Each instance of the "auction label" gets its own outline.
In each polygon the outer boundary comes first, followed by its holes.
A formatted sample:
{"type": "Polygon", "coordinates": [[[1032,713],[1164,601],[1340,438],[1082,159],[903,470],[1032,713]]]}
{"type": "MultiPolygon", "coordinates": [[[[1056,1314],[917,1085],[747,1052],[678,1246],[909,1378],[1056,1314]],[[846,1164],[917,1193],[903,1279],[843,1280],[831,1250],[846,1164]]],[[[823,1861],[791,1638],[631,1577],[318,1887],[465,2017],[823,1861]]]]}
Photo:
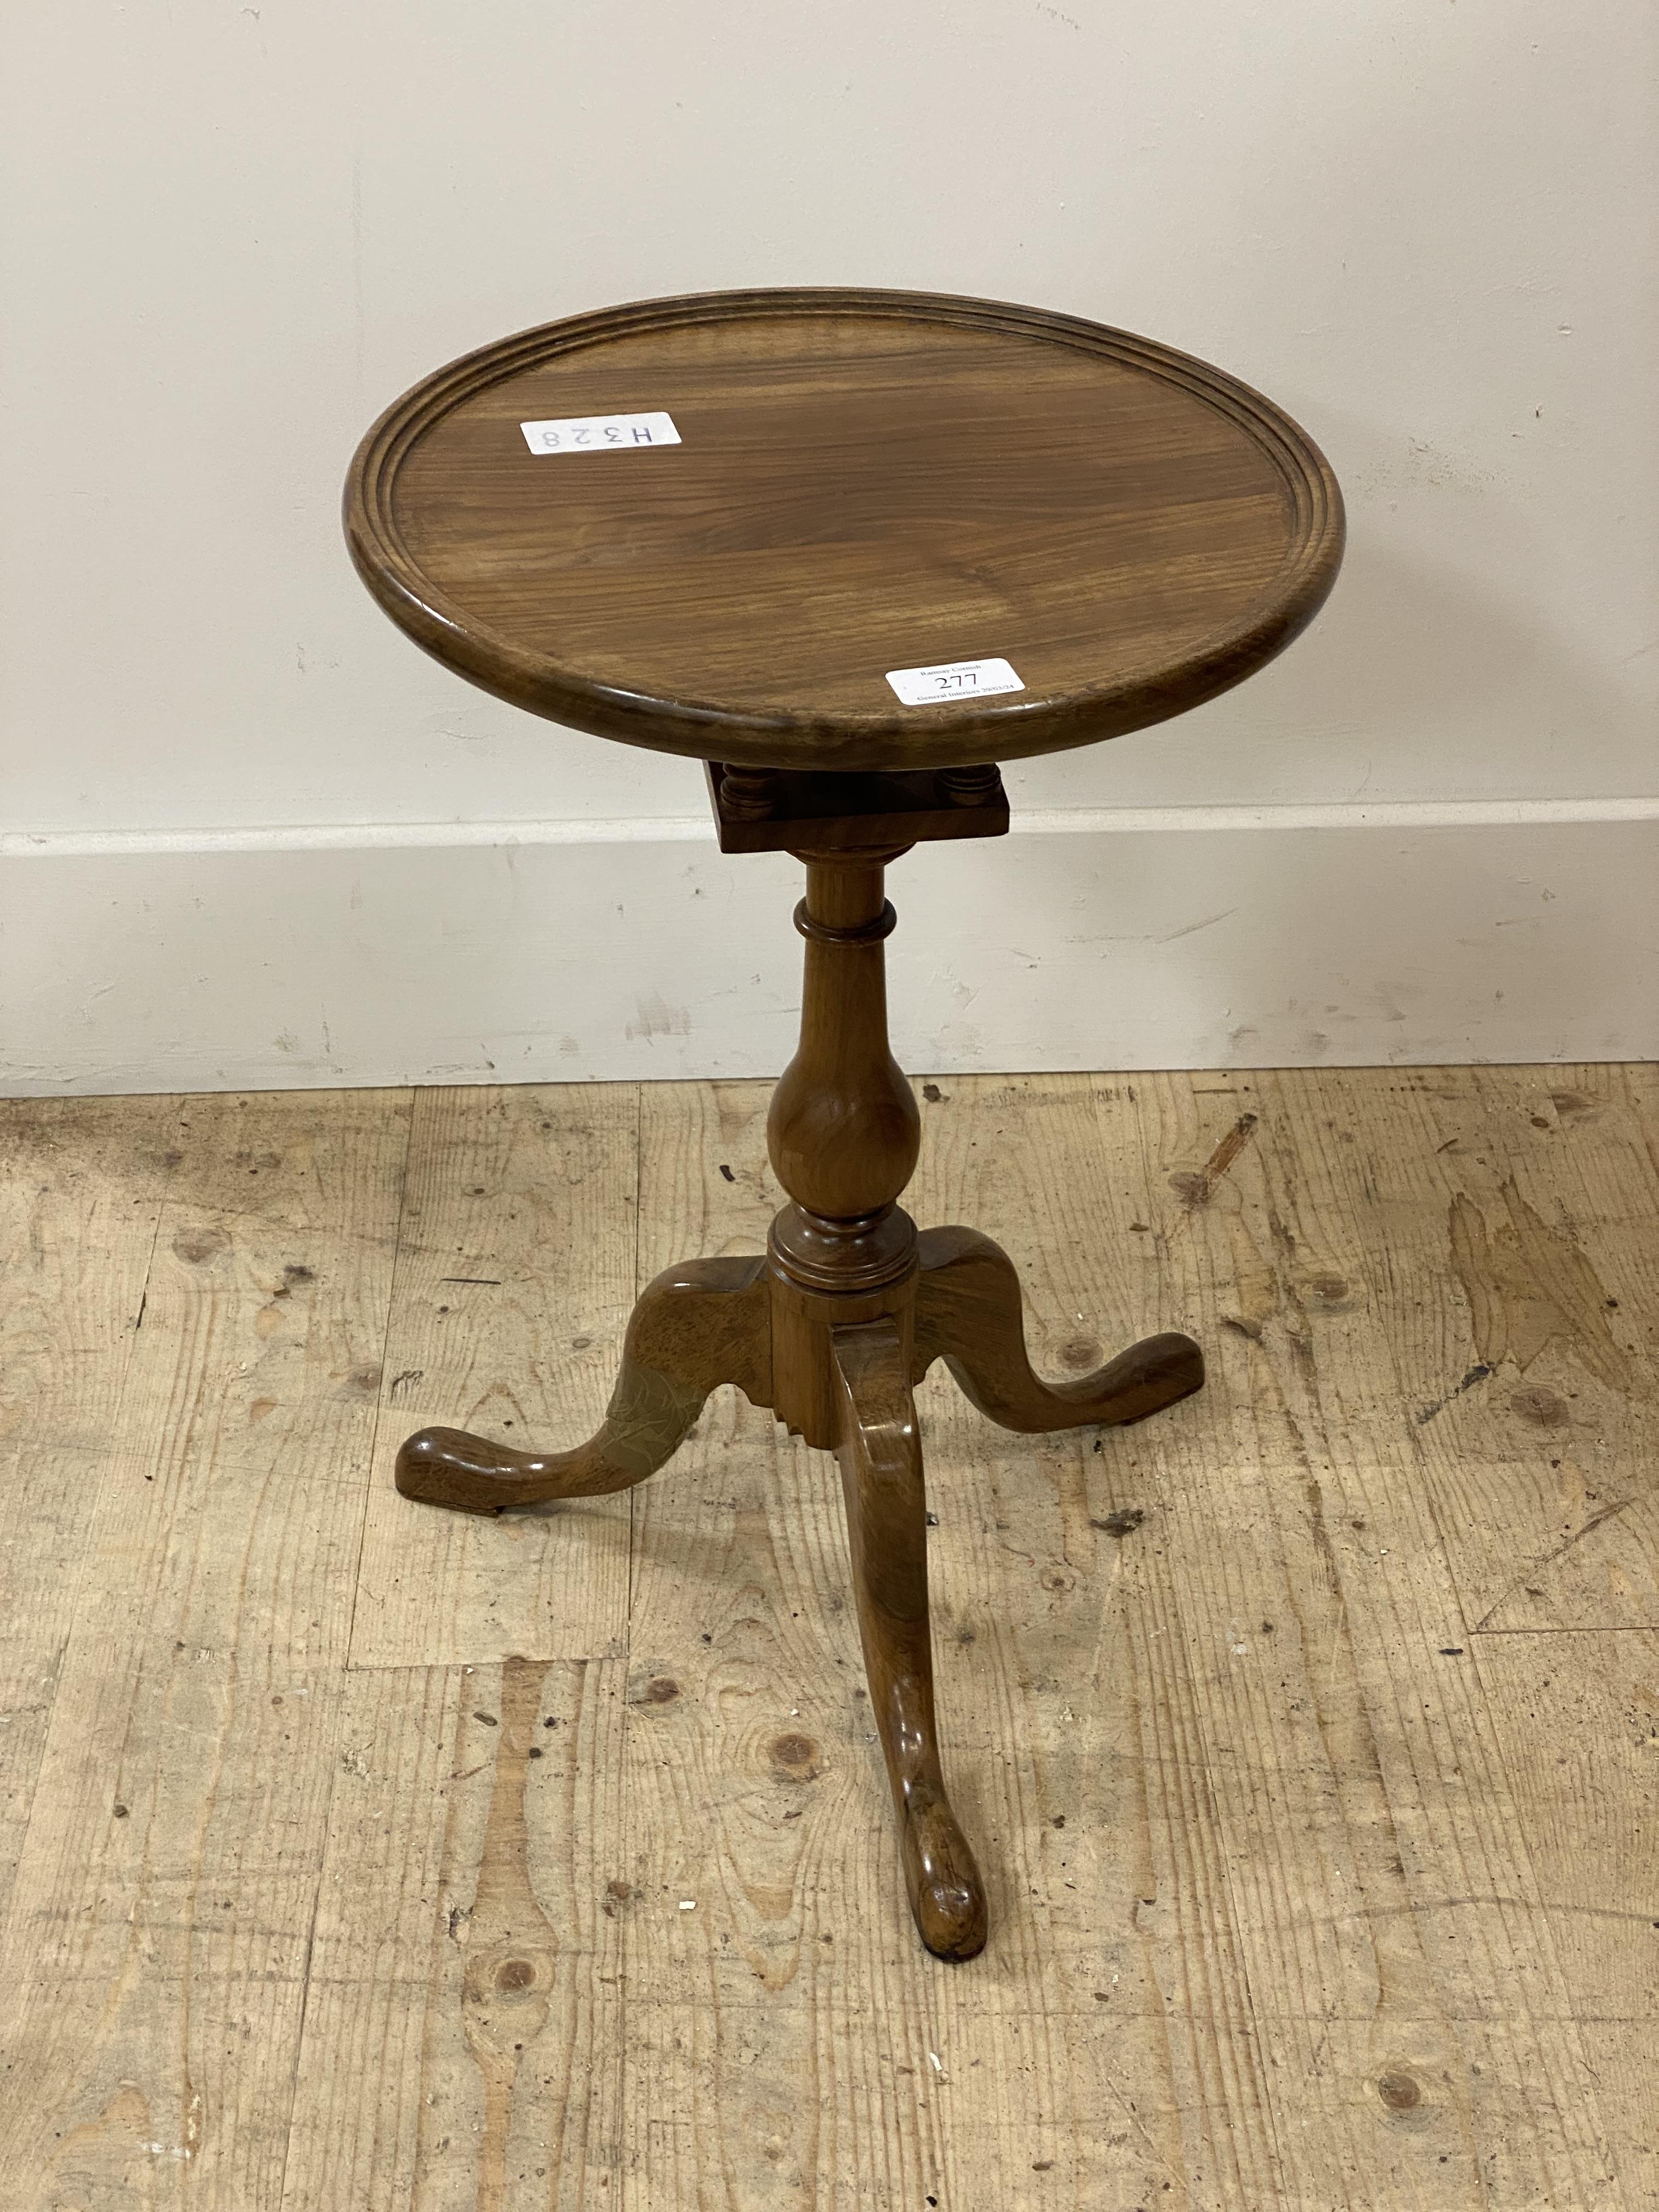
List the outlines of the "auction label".
{"type": "Polygon", "coordinates": [[[682,441],[671,416],[665,411],[642,414],[521,422],[520,426],[532,454],[544,455],[630,449],[645,447],[678,445],[682,441]]]}
{"type": "Polygon", "coordinates": [[[885,680],[906,706],[958,702],[969,698],[1021,691],[1026,687],[1006,659],[995,658],[888,672],[885,680]]]}

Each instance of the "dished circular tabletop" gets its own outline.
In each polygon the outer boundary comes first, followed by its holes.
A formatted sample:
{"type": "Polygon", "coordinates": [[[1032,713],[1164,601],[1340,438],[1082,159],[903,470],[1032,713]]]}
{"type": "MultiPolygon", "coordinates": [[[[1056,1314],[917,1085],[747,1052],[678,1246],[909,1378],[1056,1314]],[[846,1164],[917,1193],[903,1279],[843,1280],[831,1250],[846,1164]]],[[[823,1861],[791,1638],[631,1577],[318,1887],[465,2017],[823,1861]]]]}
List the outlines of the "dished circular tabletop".
{"type": "Polygon", "coordinates": [[[1104,738],[1183,711],[1246,677],[1289,642],[1322,603],[1340,563],[1344,526],[1338,485],[1317,447],[1280,410],[1219,370],[1149,340],[1061,314],[973,300],[863,290],[725,293],[646,302],[574,318],[499,342],[434,374],[390,408],[358,448],[346,489],[346,526],[354,562],[381,606],[422,647],[471,681],[532,711],[613,739],[741,765],[852,769],[924,768],[1018,758],[1104,738]],[[1020,690],[903,704],[888,673],[993,660],[1009,663],[1020,690]],[[622,430],[533,452],[521,424],[648,415],[670,416],[678,444],[622,430]]]}

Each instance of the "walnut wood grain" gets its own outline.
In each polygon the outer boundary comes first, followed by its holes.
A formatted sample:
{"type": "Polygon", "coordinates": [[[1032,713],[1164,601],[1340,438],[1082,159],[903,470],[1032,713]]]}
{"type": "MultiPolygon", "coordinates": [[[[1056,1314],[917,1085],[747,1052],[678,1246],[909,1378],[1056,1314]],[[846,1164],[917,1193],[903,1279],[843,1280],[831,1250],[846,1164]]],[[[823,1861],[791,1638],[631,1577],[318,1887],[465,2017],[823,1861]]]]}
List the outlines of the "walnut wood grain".
{"type": "Polygon", "coordinates": [[[396,1462],[396,1486],[405,1497],[483,1515],[556,1498],[605,1494],[633,1486],[659,1468],[677,1449],[714,1387],[734,1382],[757,1405],[770,1403],[769,1301],[763,1261],[757,1259],[696,1260],[663,1272],[643,1291],[629,1322],[620,1371],[603,1425],[591,1440],[562,1454],[535,1455],[445,1426],[423,1429],[404,1443],[396,1462]]]}
{"type": "Polygon", "coordinates": [[[812,1446],[840,1451],[869,1684],[899,1811],[908,1892],[925,1943],[943,1958],[968,1958],[985,1942],[985,1894],[942,1783],[933,1721],[922,1471],[910,1387],[941,1356],[981,1411],[1019,1431],[1138,1420],[1201,1386],[1203,1356],[1185,1336],[1153,1336],[1085,1378],[1050,1386],[1030,1369],[1012,1265],[972,1230],[918,1231],[898,1202],[919,1157],[919,1109],[888,1042],[884,868],[917,841],[998,835],[1008,816],[997,764],[1105,738],[1184,711],[1243,679],[1285,647],[1323,603],[1342,556],[1342,501],[1324,458],[1284,412],[1223,372],[1151,341],[1057,313],[923,294],[800,289],[649,301],[574,318],[492,344],[429,377],[386,412],[358,448],[345,493],[351,556],[376,601],[420,646],[471,681],[538,714],[611,738],[705,760],[723,848],[790,851],[806,864],[801,1037],[768,1115],[769,1156],[788,1201],[772,1222],[765,1260],[692,1262],[657,1278],[639,1300],[606,1422],[587,1444],[544,1456],[441,1428],[410,1438],[396,1466],[404,1495],[474,1512],[629,1487],[667,1461],[716,1384],[732,1381],[812,1446]],[[531,453],[521,422],[661,411],[672,415],[679,442],[550,456],[531,453]],[[996,658],[1013,664],[1018,690],[902,704],[890,672],[996,658]]]}
{"type": "Polygon", "coordinates": [[[981,1413],[1006,1428],[1026,1432],[1050,1431],[1085,1425],[1129,1425],[1197,1392],[1206,1378],[1203,1352],[1193,1339],[1172,1331],[1152,1335],[1130,1346],[1096,1371],[1066,1382],[1047,1383],[1031,1368],[1024,1340],[1022,1293],[1014,1265],[991,1239],[969,1228],[950,1226],[923,1231],[919,1238],[920,1273],[915,1299],[912,1380],[918,1382],[935,1359],[943,1358],[962,1391],[981,1413]]]}
{"type": "Polygon", "coordinates": [[[531,711],[611,738],[737,766],[894,771],[1012,760],[1106,738],[1183,711],[1242,680],[1292,640],[1325,598],[1340,561],[1344,520],[1336,481],[1315,445],[1279,408],[1220,370],[1145,338],[1067,315],[984,301],[899,292],[796,289],[664,299],[580,315],[501,341],[438,371],[390,407],[359,447],[346,488],[345,525],[354,561],[377,601],[421,646],[471,681],[531,711]],[[525,420],[660,410],[674,416],[680,445],[553,457],[532,455],[518,427],[525,420]],[[1010,659],[1025,689],[988,699],[904,708],[884,681],[888,671],[991,656],[1010,659]]]}
{"type": "Polygon", "coordinates": [[[857,1608],[873,1715],[884,1754],[898,1821],[907,1897],[921,1940],[933,1954],[954,1962],[973,1957],[986,1943],[987,1912],[983,1884],[973,1852],[951,1806],[940,1764],[935,1716],[927,1566],[925,1479],[904,1351],[898,1328],[890,1318],[835,1329],[833,1362],[842,1423],[839,1449],[857,1608]]]}

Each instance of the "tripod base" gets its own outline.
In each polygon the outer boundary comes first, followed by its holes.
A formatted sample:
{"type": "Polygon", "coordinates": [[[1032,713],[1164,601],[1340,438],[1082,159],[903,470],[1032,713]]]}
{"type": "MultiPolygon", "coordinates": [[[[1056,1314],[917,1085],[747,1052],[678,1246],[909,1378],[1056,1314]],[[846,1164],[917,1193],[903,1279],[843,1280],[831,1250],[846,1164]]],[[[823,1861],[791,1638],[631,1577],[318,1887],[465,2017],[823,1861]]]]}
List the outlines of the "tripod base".
{"type": "MultiPolygon", "coordinates": [[[[1085,1378],[1053,1386],[1036,1376],[1025,1353],[1018,1279],[1006,1255],[978,1231],[953,1226],[921,1233],[903,1273],[868,1290],[830,1292],[804,1286],[786,1271],[780,1256],[692,1261],[660,1273],[642,1293],[629,1323],[617,1382],[599,1433],[568,1452],[542,1455],[520,1451],[451,1429],[429,1428],[408,1439],[397,1457],[396,1486],[409,1498],[476,1513],[627,1489],[667,1462],[716,1387],[732,1382],[813,1444],[840,1454],[857,1607],[872,1705],[894,1793],[908,1899],[924,1945],[944,1960],[971,1958],[986,1942],[985,1893],[973,1853],[951,1810],[940,1766],[935,1722],[927,1574],[925,1480],[912,1388],[941,1357],[971,1402],[1002,1426],[1027,1432],[1135,1422],[1199,1389],[1205,1376],[1201,1351],[1188,1337],[1168,1333],[1143,1340],[1085,1378]]],[[[888,1236],[910,1226],[894,1208],[888,1236]]]]}
{"type": "Polygon", "coordinates": [[[669,1460],[716,1386],[732,1382],[812,1446],[839,1453],[866,1671],[897,1814],[907,1893],[923,1943],[944,1960],[971,1958],[986,1942],[984,1885],[946,1794],[936,1735],[927,1570],[925,1479],[911,1390],[941,1357],[973,1404],[1000,1425],[1025,1432],[1137,1421],[1200,1389],[1205,1372],[1199,1346],[1177,1334],[1147,1338],[1085,1378],[1049,1386],[1033,1372],[1024,1347],[1020,1290],[1012,1262],[989,1239],[965,1227],[919,1232],[898,1203],[919,1158],[920,1112],[888,1043],[883,945],[896,919],[884,895],[884,866],[915,841],[1000,835],[1008,814],[996,767],[986,763],[903,777],[733,769],[712,763],[709,783],[724,849],[789,849],[806,864],[806,895],[794,915],[805,946],[800,1046],[775,1091],[768,1121],[769,1158],[791,1202],[773,1221],[766,1257],[692,1261],[656,1277],[630,1317],[620,1374],[601,1430],[586,1443],[562,1454],[532,1455],[447,1429],[423,1430],[400,1449],[396,1480],[404,1496],[474,1513],[619,1490],[638,1483],[669,1460]]]}

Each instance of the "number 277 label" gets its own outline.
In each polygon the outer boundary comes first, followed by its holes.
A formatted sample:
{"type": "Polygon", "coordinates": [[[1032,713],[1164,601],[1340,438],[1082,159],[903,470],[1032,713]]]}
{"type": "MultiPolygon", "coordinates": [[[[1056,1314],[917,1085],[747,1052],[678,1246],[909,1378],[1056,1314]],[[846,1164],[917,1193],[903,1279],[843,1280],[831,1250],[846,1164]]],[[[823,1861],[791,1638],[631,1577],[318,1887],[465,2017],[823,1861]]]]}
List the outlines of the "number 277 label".
{"type": "Polygon", "coordinates": [[[548,455],[676,445],[682,441],[671,416],[665,411],[604,417],[569,418],[521,422],[520,427],[532,455],[548,455]]]}
{"type": "Polygon", "coordinates": [[[889,672],[885,679],[902,703],[908,706],[959,702],[964,699],[1021,691],[1025,686],[1006,659],[994,658],[889,672]]]}

